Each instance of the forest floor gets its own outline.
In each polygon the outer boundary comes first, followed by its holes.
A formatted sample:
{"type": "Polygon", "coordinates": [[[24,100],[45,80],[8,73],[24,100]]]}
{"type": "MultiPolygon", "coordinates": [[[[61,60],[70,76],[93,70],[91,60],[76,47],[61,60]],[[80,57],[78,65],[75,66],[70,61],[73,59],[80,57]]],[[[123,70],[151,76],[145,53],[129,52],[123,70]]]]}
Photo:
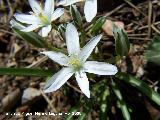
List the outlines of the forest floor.
{"type": "MultiPolygon", "coordinates": [[[[152,40],[155,35],[160,35],[160,4],[159,0],[146,1],[144,0],[133,0],[130,2],[127,0],[117,2],[116,0],[99,0],[99,7],[98,16],[106,16],[106,18],[115,21],[122,21],[125,25],[125,29],[128,35],[129,39],[131,43],[131,48],[128,57],[118,62],[117,65],[120,71],[129,73],[144,81],[155,90],[160,93],[160,82],[159,84],[160,76],[159,72],[160,68],[157,64],[147,62],[147,61],[144,55],[148,47],[152,40]]],[[[22,115],[18,116],[14,115],[10,116],[6,116],[6,112],[13,113],[20,112],[22,113],[47,112],[51,111],[57,113],[62,111],[67,113],[73,104],[74,106],[75,99],[72,95],[68,97],[64,95],[63,91],[59,90],[46,96],[43,92],[38,89],[42,89],[45,83],[45,79],[40,77],[31,77],[11,76],[5,75],[0,77],[0,120],[2,119],[6,120],[9,119],[13,120],[20,119],[33,119],[35,116],[26,116],[22,115]],[[27,97],[27,101],[25,97],[27,97]]],[[[23,2],[20,0],[1,0],[0,3],[0,67],[15,67],[17,68],[30,67],[49,68],[54,70],[57,67],[51,60],[41,55],[37,52],[44,49],[38,49],[29,44],[18,37],[12,30],[9,23],[15,12],[28,12],[30,9],[27,1],[23,2]]],[[[122,90],[124,90],[124,95],[129,103],[133,105],[137,111],[136,113],[133,113],[135,120],[151,120],[160,117],[160,110],[157,106],[153,104],[131,87],[132,88],[127,88],[122,85],[122,90]],[[130,97],[126,98],[128,94],[130,97]]],[[[112,51],[112,47],[110,45],[114,44],[113,41],[113,37],[106,35],[102,42],[102,49],[107,52],[112,51]]],[[[98,120],[97,111],[95,110],[89,114],[88,120],[98,120]]],[[[63,47],[65,45],[58,40],[56,41],[52,41],[52,45],[59,47],[63,47]]],[[[54,119],[50,117],[48,118],[42,116],[36,116],[36,119],[54,119]]],[[[56,39],[55,31],[52,31],[53,35],[48,37],[51,39],[56,39]]],[[[73,87],[69,82],[67,85],[73,87]]],[[[115,116],[113,119],[118,120],[115,116]]],[[[61,119],[59,118],[53,118],[56,119],[61,119]]]]}

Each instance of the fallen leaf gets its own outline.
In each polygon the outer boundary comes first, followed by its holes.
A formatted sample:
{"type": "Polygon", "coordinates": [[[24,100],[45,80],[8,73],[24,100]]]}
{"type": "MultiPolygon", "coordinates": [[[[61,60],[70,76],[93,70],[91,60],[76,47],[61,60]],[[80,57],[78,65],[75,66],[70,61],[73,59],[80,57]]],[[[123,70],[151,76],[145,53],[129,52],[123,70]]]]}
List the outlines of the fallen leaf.
{"type": "Polygon", "coordinates": [[[17,89],[15,90],[6,96],[2,99],[2,110],[4,111],[8,111],[14,107],[20,99],[21,95],[20,89],[17,89]]]}
{"type": "Polygon", "coordinates": [[[102,28],[107,35],[112,36],[113,36],[113,31],[112,33],[114,23],[117,27],[124,29],[124,23],[120,21],[116,21],[106,20],[106,21],[102,27],[102,28]]]}

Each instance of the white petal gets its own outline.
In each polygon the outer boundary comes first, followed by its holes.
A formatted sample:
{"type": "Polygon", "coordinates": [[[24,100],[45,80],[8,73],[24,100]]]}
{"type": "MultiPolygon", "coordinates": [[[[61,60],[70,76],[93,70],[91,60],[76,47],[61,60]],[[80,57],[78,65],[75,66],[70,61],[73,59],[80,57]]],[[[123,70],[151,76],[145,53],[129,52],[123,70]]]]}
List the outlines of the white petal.
{"type": "Polygon", "coordinates": [[[20,31],[26,32],[30,32],[40,27],[41,27],[41,25],[33,24],[29,26],[24,28],[25,29],[23,29],[20,31]]]}
{"type": "Polygon", "coordinates": [[[83,93],[89,98],[90,98],[90,94],[89,85],[88,77],[87,79],[86,73],[85,73],[81,71],[79,72],[74,73],[76,74],[75,78],[76,76],[76,81],[77,81],[80,88],[83,93]]]}
{"type": "Polygon", "coordinates": [[[44,88],[44,92],[46,93],[55,91],[61,87],[73,74],[72,69],[68,67],[65,67],[63,68],[58,72],[51,77],[46,84],[44,88]]]}
{"type": "Polygon", "coordinates": [[[26,27],[22,25],[13,19],[10,21],[11,27],[14,27],[20,30],[25,28],[26,27]]]}
{"type": "Polygon", "coordinates": [[[64,8],[58,8],[52,13],[51,20],[51,21],[55,20],[61,16],[64,12],[64,8]]]}
{"type": "Polygon", "coordinates": [[[62,0],[57,4],[59,5],[68,6],[77,2],[78,2],[83,0],[62,0]]]}
{"type": "Polygon", "coordinates": [[[48,33],[51,31],[52,27],[53,26],[50,25],[42,27],[40,34],[43,38],[44,37],[48,36],[48,33]]]}
{"type": "Polygon", "coordinates": [[[40,52],[43,54],[47,56],[54,61],[60,64],[61,65],[68,66],[68,58],[69,60],[68,56],[65,55],[65,54],[58,52],[51,51],[47,51],[45,52],[40,52]]]}
{"type": "Polygon", "coordinates": [[[31,7],[34,12],[34,13],[38,14],[42,12],[42,9],[39,3],[35,0],[29,0],[29,3],[31,7]]]}
{"type": "Polygon", "coordinates": [[[83,62],[85,62],[90,55],[93,50],[102,37],[102,35],[99,35],[95,37],[90,40],[82,49],[80,53],[80,57],[83,62]]]}
{"type": "Polygon", "coordinates": [[[94,17],[96,16],[97,12],[97,0],[86,0],[84,8],[84,12],[87,22],[91,22],[94,17]]]}
{"type": "Polygon", "coordinates": [[[45,3],[44,11],[46,15],[47,14],[51,19],[51,16],[54,10],[54,0],[46,0],[45,3]]]}
{"type": "Polygon", "coordinates": [[[69,55],[76,54],[78,54],[80,51],[79,38],[77,30],[73,24],[69,23],[66,28],[66,34],[65,32],[66,40],[67,48],[69,55]]]}
{"type": "Polygon", "coordinates": [[[84,68],[85,72],[94,73],[94,74],[103,75],[115,75],[118,71],[116,66],[103,62],[92,61],[88,61],[84,64],[84,68]]]}
{"type": "Polygon", "coordinates": [[[16,13],[15,15],[14,13],[14,17],[17,18],[15,19],[23,23],[31,24],[35,24],[39,22],[39,21],[36,16],[32,15],[20,14],[16,13]]]}

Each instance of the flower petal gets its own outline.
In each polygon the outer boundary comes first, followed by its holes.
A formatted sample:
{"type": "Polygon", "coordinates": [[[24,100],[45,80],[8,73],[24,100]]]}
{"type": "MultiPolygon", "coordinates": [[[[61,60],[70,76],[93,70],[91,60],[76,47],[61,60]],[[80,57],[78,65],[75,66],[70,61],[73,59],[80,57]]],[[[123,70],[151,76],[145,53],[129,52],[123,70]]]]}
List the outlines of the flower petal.
{"type": "Polygon", "coordinates": [[[39,22],[39,21],[36,16],[32,15],[20,14],[16,13],[15,15],[14,13],[14,17],[17,18],[15,19],[23,23],[31,24],[35,24],[39,22]]]}
{"type": "Polygon", "coordinates": [[[13,19],[10,21],[11,27],[14,27],[20,30],[25,28],[26,27],[22,25],[13,19]]]}
{"type": "Polygon", "coordinates": [[[47,56],[54,61],[60,64],[61,65],[68,66],[68,58],[69,60],[68,56],[65,55],[65,54],[58,52],[50,51],[46,51],[44,52],[40,52],[43,54],[47,56]]]}
{"type": "Polygon", "coordinates": [[[52,26],[50,25],[46,26],[45,26],[41,29],[40,34],[42,37],[46,37],[51,30],[52,28],[52,26]]]}
{"type": "Polygon", "coordinates": [[[84,12],[86,19],[87,22],[91,22],[94,17],[96,16],[97,12],[97,0],[86,0],[84,8],[84,12]]]}
{"type": "Polygon", "coordinates": [[[47,14],[49,17],[50,19],[51,17],[51,16],[54,11],[54,0],[46,0],[45,3],[44,11],[46,15],[47,14]]]}
{"type": "Polygon", "coordinates": [[[81,1],[83,0],[60,0],[60,3],[59,1],[57,5],[61,5],[66,6],[73,4],[77,2],[81,1]]]}
{"type": "Polygon", "coordinates": [[[71,68],[67,67],[62,68],[59,72],[58,72],[51,77],[46,84],[44,88],[44,92],[47,93],[54,91],[55,91],[61,87],[74,73],[73,73],[71,68]]]}
{"type": "Polygon", "coordinates": [[[51,20],[51,21],[55,20],[61,16],[64,12],[64,8],[58,8],[52,13],[51,20]]]}
{"type": "Polygon", "coordinates": [[[97,35],[97,36],[91,39],[82,49],[80,53],[80,57],[83,62],[85,62],[90,55],[93,50],[102,37],[102,35],[97,35]]]}
{"type": "Polygon", "coordinates": [[[87,61],[84,65],[84,71],[87,72],[96,74],[101,75],[115,75],[118,71],[116,66],[103,62],[91,61],[87,61]]]}
{"type": "Polygon", "coordinates": [[[65,32],[66,40],[67,48],[69,55],[76,54],[78,54],[80,51],[79,38],[77,30],[73,24],[69,23],[66,28],[66,34],[65,32]]]}
{"type": "Polygon", "coordinates": [[[41,25],[33,24],[31,25],[30,25],[21,30],[21,31],[26,32],[30,32],[40,27],[41,27],[41,25]]]}
{"type": "Polygon", "coordinates": [[[87,79],[86,73],[85,73],[81,71],[80,72],[76,72],[75,74],[76,80],[82,92],[89,98],[90,98],[90,94],[89,85],[88,77],[87,79]]]}
{"type": "Polygon", "coordinates": [[[37,16],[39,14],[42,12],[42,9],[39,3],[35,0],[29,0],[29,3],[31,7],[35,14],[36,12],[37,16]]]}

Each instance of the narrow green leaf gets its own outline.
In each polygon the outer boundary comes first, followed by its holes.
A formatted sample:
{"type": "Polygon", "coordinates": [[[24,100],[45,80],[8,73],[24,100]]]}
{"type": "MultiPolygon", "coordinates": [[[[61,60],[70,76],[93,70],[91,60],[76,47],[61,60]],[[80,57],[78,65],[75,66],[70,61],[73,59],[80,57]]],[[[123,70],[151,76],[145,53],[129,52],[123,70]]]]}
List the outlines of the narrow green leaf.
{"type": "Polygon", "coordinates": [[[77,103],[77,105],[71,108],[69,112],[70,114],[67,116],[65,120],[72,120],[73,115],[70,113],[75,112],[74,113],[78,111],[80,109],[81,105],[80,103],[77,103]]]}
{"type": "Polygon", "coordinates": [[[121,93],[118,87],[114,82],[112,87],[114,92],[119,100],[123,100],[121,93]]]}
{"type": "Polygon", "coordinates": [[[85,44],[86,34],[84,28],[83,29],[82,17],[76,6],[77,5],[71,5],[70,8],[70,13],[74,22],[76,26],[79,30],[81,34],[80,35],[80,44],[82,48],[85,44]]]}
{"type": "Polygon", "coordinates": [[[79,115],[78,120],[86,120],[86,114],[82,112],[80,116],[79,115]]]}
{"type": "Polygon", "coordinates": [[[159,65],[160,65],[160,36],[155,36],[153,39],[153,41],[149,46],[147,51],[145,55],[147,60],[151,62],[153,62],[159,65]]]}
{"type": "Polygon", "coordinates": [[[124,116],[125,120],[131,120],[131,118],[127,107],[125,102],[123,100],[119,100],[118,103],[122,112],[123,116],[124,116]]]}
{"type": "Polygon", "coordinates": [[[122,95],[117,85],[113,82],[112,86],[113,85],[112,87],[114,92],[118,99],[118,105],[119,105],[122,112],[123,116],[125,120],[131,120],[130,114],[128,110],[127,106],[123,99],[122,95]]]}
{"type": "Polygon", "coordinates": [[[121,80],[122,80],[138,89],[139,90],[145,95],[149,98],[154,102],[158,104],[160,107],[160,95],[153,90],[144,82],[138,79],[137,79],[134,77],[125,73],[119,73],[115,76],[118,78],[121,80]]]}
{"type": "Polygon", "coordinates": [[[130,44],[127,34],[123,29],[119,28],[118,27],[114,25],[113,30],[114,37],[115,41],[116,51],[117,55],[121,56],[122,57],[128,55],[128,53],[130,49],[130,44]]]}
{"type": "Polygon", "coordinates": [[[107,117],[108,105],[110,94],[109,90],[107,87],[103,92],[100,98],[101,99],[100,102],[100,114],[99,117],[100,115],[100,120],[105,120],[107,117]]]}
{"type": "Polygon", "coordinates": [[[58,31],[63,39],[65,40],[65,32],[67,24],[65,23],[61,24],[58,26],[58,31]]]}
{"type": "Polygon", "coordinates": [[[54,71],[48,70],[39,69],[27,68],[0,68],[0,75],[9,75],[24,76],[37,76],[44,77],[53,75],[54,71]]]}
{"type": "Polygon", "coordinates": [[[76,24],[77,27],[81,28],[82,26],[82,18],[80,13],[77,9],[76,5],[71,5],[70,10],[70,12],[75,24],[76,24]]]}
{"type": "Polygon", "coordinates": [[[99,18],[97,21],[94,22],[92,27],[90,31],[92,34],[96,34],[97,33],[101,30],[102,30],[102,27],[106,20],[106,18],[104,17],[99,18]]]}
{"type": "Polygon", "coordinates": [[[18,29],[14,27],[12,28],[13,30],[19,37],[28,42],[36,47],[42,48],[46,48],[47,47],[43,38],[37,34],[33,32],[23,32],[18,29]]]}

